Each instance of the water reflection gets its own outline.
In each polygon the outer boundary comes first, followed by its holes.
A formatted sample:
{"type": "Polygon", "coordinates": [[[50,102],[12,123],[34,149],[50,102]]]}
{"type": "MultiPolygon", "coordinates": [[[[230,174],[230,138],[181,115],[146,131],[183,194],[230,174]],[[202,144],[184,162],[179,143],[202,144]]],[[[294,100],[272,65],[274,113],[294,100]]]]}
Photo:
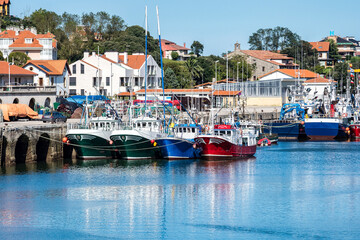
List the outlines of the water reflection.
{"type": "Polygon", "coordinates": [[[335,239],[349,239],[359,233],[354,223],[360,221],[360,162],[360,151],[357,145],[348,144],[351,154],[346,156],[346,151],[339,151],[344,147],[332,144],[316,143],[300,145],[308,152],[299,149],[299,143],[280,144],[276,146],[259,150],[256,158],[242,160],[209,162],[192,160],[186,161],[120,161],[116,160],[88,161],[65,161],[61,164],[45,163],[7,169],[0,177],[0,238],[2,238],[2,227],[16,227],[19,232],[40,229],[50,229],[46,238],[57,239],[71,238],[71,234],[75,236],[95,236],[101,239],[122,237],[135,239],[148,238],[179,238],[180,229],[182,238],[191,239],[199,238],[214,239],[233,238],[256,239],[287,239],[292,238],[325,239],[330,236],[335,239]],[[64,229],[63,233],[52,229],[64,229]],[[335,149],[336,155],[328,154],[335,149]],[[318,155],[315,148],[319,148],[318,155]]]}

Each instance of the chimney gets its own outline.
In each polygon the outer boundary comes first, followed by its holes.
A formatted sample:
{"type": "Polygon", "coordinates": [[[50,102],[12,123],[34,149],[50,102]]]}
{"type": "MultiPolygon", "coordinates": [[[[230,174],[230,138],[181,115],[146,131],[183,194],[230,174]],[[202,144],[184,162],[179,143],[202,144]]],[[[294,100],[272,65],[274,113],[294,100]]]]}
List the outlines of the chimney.
{"type": "Polygon", "coordinates": [[[119,53],[115,51],[111,51],[103,53],[105,54],[107,58],[117,63],[119,62],[119,53]]]}
{"type": "Polygon", "coordinates": [[[184,43],[184,47],[186,47],[186,43],[184,43]]]}
{"type": "Polygon", "coordinates": [[[89,53],[90,52],[86,51],[84,53],[84,59],[89,57],[89,53]]]}
{"type": "Polygon", "coordinates": [[[96,52],[92,52],[92,56],[96,56],[96,52]]]}
{"type": "Polygon", "coordinates": [[[126,52],[124,52],[124,64],[127,64],[128,62],[128,53],[126,52]]]}

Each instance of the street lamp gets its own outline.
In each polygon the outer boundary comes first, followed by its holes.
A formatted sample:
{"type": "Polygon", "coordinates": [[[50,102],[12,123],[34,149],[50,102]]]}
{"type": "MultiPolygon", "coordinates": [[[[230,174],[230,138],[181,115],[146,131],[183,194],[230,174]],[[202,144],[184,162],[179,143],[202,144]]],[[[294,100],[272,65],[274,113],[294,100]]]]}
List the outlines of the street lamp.
{"type": "Polygon", "coordinates": [[[215,63],[215,80],[217,83],[217,64],[219,61],[220,60],[216,60],[215,63]]]}

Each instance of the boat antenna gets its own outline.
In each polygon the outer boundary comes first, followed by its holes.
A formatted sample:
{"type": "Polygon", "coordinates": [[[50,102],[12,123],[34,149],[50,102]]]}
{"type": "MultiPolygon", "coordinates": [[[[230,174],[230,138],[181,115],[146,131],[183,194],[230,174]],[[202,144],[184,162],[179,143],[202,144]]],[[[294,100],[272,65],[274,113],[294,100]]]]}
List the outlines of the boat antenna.
{"type": "Polygon", "coordinates": [[[148,31],[147,14],[147,6],[145,6],[145,110],[146,112],[147,102],[147,81],[148,83],[147,73],[148,69],[147,60],[148,43],[148,31]]]}
{"type": "MultiPolygon", "coordinates": [[[[163,102],[165,105],[165,101],[164,84],[164,76],[163,65],[162,52],[161,35],[160,26],[159,13],[158,6],[156,6],[157,17],[158,27],[159,40],[160,52],[161,71],[162,82],[163,98],[163,102]]],[[[163,106],[164,116],[164,130],[165,128],[166,121],[165,114],[165,106],[163,106]]]]}

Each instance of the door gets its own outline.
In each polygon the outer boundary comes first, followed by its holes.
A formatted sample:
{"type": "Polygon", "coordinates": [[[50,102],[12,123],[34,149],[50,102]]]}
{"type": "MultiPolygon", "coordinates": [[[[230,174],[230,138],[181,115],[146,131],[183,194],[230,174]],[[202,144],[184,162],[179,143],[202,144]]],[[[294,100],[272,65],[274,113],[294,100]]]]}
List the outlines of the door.
{"type": "Polygon", "coordinates": [[[39,86],[43,86],[43,78],[39,78],[39,86]]]}

